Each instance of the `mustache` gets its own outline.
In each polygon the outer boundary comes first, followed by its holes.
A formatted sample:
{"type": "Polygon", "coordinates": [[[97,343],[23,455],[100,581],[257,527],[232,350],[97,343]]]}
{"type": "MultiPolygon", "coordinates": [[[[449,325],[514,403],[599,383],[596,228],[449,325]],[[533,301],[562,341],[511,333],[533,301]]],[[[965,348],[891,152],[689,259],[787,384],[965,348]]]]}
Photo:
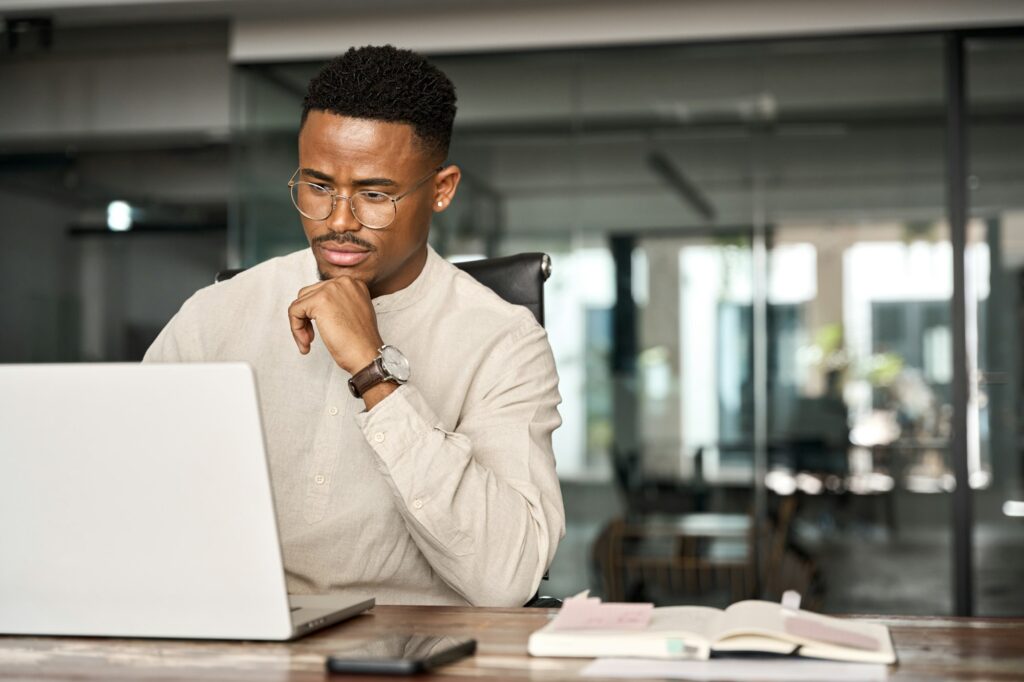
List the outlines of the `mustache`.
{"type": "Polygon", "coordinates": [[[314,238],[311,243],[313,247],[328,242],[343,244],[347,243],[355,245],[370,251],[376,250],[374,245],[357,237],[350,232],[345,232],[341,233],[333,231],[330,231],[314,238]]]}

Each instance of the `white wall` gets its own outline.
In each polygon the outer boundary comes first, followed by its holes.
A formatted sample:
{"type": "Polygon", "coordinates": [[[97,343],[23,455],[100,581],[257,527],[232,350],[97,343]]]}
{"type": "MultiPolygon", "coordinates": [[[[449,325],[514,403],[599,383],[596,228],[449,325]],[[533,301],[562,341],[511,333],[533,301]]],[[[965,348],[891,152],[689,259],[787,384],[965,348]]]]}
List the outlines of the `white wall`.
{"type": "Polygon", "coordinates": [[[226,26],[213,24],[160,27],[108,27],[57,31],[52,50],[17,53],[0,60],[0,80],[5,95],[0,99],[0,149],[34,149],[115,141],[119,144],[136,139],[152,145],[156,140],[185,141],[200,139],[227,141],[230,124],[230,67],[227,57],[226,26]]]}

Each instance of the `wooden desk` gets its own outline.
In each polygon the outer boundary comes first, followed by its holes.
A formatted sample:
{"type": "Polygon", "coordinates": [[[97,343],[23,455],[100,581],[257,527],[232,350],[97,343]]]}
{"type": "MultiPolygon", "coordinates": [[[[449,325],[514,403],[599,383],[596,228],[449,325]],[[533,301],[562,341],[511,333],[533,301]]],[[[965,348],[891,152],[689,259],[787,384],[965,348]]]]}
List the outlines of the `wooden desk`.
{"type": "MultiPolygon", "coordinates": [[[[479,641],[478,655],[447,667],[431,678],[457,678],[478,677],[509,680],[554,680],[575,678],[587,659],[530,658],[525,651],[529,633],[546,623],[548,611],[537,609],[483,609],[440,607],[379,607],[350,621],[290,644],[20,637],[0,636],[0,679],[70,680],[235,680],[249,682],[268,680],[331,680],[324,668],[325,655],[339,648],[338,643],[399,633],[468,635],[479,641]]],[[[892,679],[964,680],[969,679],[1005,680],[1020,679],[1024,673],[1024,619],[970,619],[889,617],[874,619],[891,627],[901,665],[889,670],[892,679]]],[[[338,676],[335,680],[358,679],[338,676]]]]}

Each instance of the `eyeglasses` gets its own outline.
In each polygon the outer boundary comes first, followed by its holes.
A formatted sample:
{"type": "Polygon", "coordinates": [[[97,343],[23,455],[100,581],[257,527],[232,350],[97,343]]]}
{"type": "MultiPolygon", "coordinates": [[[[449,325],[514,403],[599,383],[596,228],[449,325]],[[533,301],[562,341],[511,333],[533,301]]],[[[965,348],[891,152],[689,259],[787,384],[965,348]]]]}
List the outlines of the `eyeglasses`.
{"type": "Polygon", "coordinates": [[[398,202],[415,191],[444,168],[443,164],[431,171],[406,191],[396,197],[376,190],[362,190],[347,196],[338,193],[327,187],[314,183],[295,180],[301,169],[296,169],[288,183],[292,202],[301,215],[311,220],[320,221],[328,219],[334,211],[340,198],[347,201],[354,218],[365,227],[376,230],[388,227],[396,219],[398,202]]]}

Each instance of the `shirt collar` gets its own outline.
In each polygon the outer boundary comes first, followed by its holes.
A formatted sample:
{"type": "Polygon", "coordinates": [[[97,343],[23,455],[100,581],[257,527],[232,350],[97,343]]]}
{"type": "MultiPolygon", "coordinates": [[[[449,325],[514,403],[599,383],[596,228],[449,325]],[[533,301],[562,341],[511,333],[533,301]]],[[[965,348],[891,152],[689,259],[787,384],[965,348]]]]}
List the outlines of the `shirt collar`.
{"type": "Polygon", "coordinates": [[[423,268],[415,280],[408,286],[394,293],[379,296],[371,299],[376,313],[382,313],[400,310],[416,303],[426,294],[431,287],[431,282],[436,279],[439,269],[444,261],[428,243],[427,248],[427,257],[423,268]]]}

